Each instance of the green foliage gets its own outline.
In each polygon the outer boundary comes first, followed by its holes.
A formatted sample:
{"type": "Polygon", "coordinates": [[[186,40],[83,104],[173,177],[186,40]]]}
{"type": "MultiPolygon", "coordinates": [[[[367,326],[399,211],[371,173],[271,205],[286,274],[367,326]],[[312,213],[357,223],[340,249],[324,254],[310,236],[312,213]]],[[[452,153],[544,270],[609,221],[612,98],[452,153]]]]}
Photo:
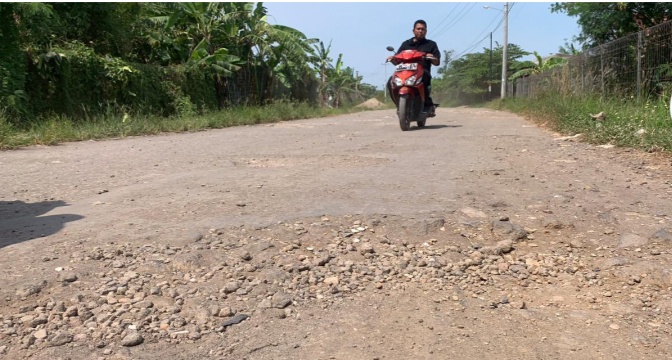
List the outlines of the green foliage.
{"type": "Polygon", "coordinates": [[[5,24],[13,26],[18,30],[21,47],[29,52],[46,47],[52,40],[55,36],[53,33],[55,28],[53,25],[58,16],[53,12],[52,4],[21,2],[23,3],[10,3],[0,4],[1,7],[5,7],[5,10],[9,9],[12,14],[12,22],[5,24]]]}
{"type": "Polygon", "coordinates": [[[565,40],[565,44],[559,47],[558,53],[560,54],[569,55],[577,55],[581,53],[581,51],[573,44],[575,43],[568,43],[566,39],[565,40]]]}
{"type": "Polygon", "coordinates": [[[564,2],[551,5],[551,12],[563,12],[570,16],[578,18],[577,22],[581,29],[581,33],[576,39],[586,47],[594,47],[612,41],[629,34],[634,33],[668,20],[672,17],[672,3],[662,2],[614,2],[610,3],[602,2],[564,2]]]}
{"type": "Polygon", "coordinates": [[[193,66],[208,68],[222,76],[229,76],[239,69],[239,57],[230,54],[225,44],[217,41],[218,36],[227,32],[230,26],[230,22],[238,16],[237,12],[231,11],[236,9],[236,5],[229,3],[174,3],[162,9],[165,15],[154,17],[154,21],[163,25],[162,33],[172,34],[167,38],[163,38],[163,44],[160,40],[156,42],[160,48],[166,46],[179,47],[175,53],[170,51],[165,54],[171,57],[170,53],[179,57],[170,59],[172,62],[183,63],[188,63],[193,66]]]}
{"type": "Polygon", "coordinates": [[[176,112],[179,117],[188,117],[196,115],[197,111],[195,106],[192,102],[189,96],[179,96],[174,100],[174,105],[176,112]]]}
{"type": "Polygon", "coordinates": [[[4,148],[2,144],[6,144],[10,143],[11,139],[12,139],[16,132],[11,122],[9,121],[5,111],[0,110],[0,149],[4,148]]]}
{"type": "MultiPolygon", "coordinates": [[[[67,118],[75,122],[91,122],[101,115],[148,114],[189,116],[236,104],[268,104],[280,99],[317,102],[317,92],[328,85],[318,86],[313,56],[318,39],[310,39],[297,29],[268,23],[268,11],[263,3],[243,2],[212,3],[0,3],[0,107],[6,110],[14,124],[23,130],[47,119],[54,121],[67,118]]],[[[328,84],[347,100],[353,94],[360,96],[369,90],[352,68],[328,84]]]]}
{"type": "MultiPolygon", "coordinates": [[[[480,53],[470,53],[444,64],[441,70],[441,77],[432,80],[432,96],[436,102],[453,105],[483,101],[487,100],[489,85],[494,89],[496,85],[501,83],[502,54],[503,48],[499,44],[490,55],[490,49],[485,49],[480,53]]],[[[517,59],[530,54],[515,44],[508,44],[507,51],[508,64],[507,68],[510,74],[515,70],[520,62],[517,59]]],[[[452,56],[452,52],[446,52],[446,57],[452,56]]]]}
{"type": "Polygon", "coordinates": [[[320,99],[320,103],[322,106],[326,106],[328,97],[327,90],[327,70],[332,68],[331,62],[333,61],[330,57],[331,43],[325,48],[324,44],[321,40],[318,45],[314,45],[314,50],[313,55],[309,56],[309,60],[314,66],[319,76],[320,81],[320,85],[318,89],[318,95],[320,99]]]}
{"type": "Polygon", "coordinates": [[[291,78],[297,80],[305,77],[310,70],[309,65],[310,60],[314,53],[313,45],[317,43],[319,39],[309,39],[301,32],[296,29],[281,25],[273,25],[267,22],[268,17],[267,10],[262,3],[257,3],[253,11],[247,13],[245,20],[242,24],[239,36],[233,38],[240,52],[240,56],[247,59],[247,65],[256,70],[255,75],[257,82],[256,94],[262,104],[269,102],[273,96],[271,92],[274,87],[274,78],[287,84],[291,78]]]}
{"type": "Polygon", "coordinates": [[[19,31],[14,20],[14,8],[13,4],[0,4],[0,105],[0,109],[4,108],[15,114],[20,114],[25,112],[25,99],[23,91],[26,79],[26,69],[25,58],[20,48],[19,31]]]}
{"type": "Polygon", "coordinates": [[[602,97],[576,96],[567,97],[554,93],[548,93],[543,96],[534,99],[522,98],[511,98],[498,104],[518,114],[525,115],[538,122],[543,122],[555,130],[568,135],[583,134],[583,139],[593,144],[611,144],[619,146],[639,148],[649,151],[656,151],[661,150],[672,151],[672,121],[670,121],[669,97],[661,98],[640,104],[635,101],[623,101],[619,99],[606,99],[602,97]],[[590,115],[602,111],[606,112],[606,119],[602,121],[595,121],[590,115]]]}
{"type": "Polygon", "coordinates": [[[136,113],[156,113],[168,115],[185,111],[185,99],[190,99],[194,111],[199,111],[216,108],[217,104],[212,86],[214,77],[201,70],[182,66],[164,67],[131,63],[109,56],[104,57],[97,54],[90,48],[78,42],[70,42],[35,60],[33,66],[34,73],[29,79],[28,88],[35,115],[54,113],[86,119],[95,114],[104,112],[111,106],[121,112],[123,108],[136,113]]]}
{"type": "Polygon", "coordinates": [[[52,3],[54,17],[50,22],[51,38],[47,42],[67,42],[78,41],[90,47],[98,54],[108,54],[115,57],[130,58],[134,56],[134,47],[139,40],[140,35],[137,31],[143,15],[144,3],[107,3],[103,2],[89,3],[61,3],[52,3]]]}
{"type": "Polygon", "coordinates": [[[537,61],[536,63],[530,62],[528,61],[519,63],[515,69],[516,71],[515,73],[509,76],[509,80],[513,81],[514,80],[523,77],[531,75],[540,73],[558,67],[562,66],[568,62],[565,58],[557,57],[550,57],[544,60],[535,50],[534,55],[537,61]]]}
{"type": "Polygon", "coordinates": [[[446,74],[449,70],[449,66],[452,61],[455,54],[455,50],[443,50],[444,53],[442,58],[440,67],[437,70],[438,75],[439,73],[439,77],[445,76],[446,74]]]}

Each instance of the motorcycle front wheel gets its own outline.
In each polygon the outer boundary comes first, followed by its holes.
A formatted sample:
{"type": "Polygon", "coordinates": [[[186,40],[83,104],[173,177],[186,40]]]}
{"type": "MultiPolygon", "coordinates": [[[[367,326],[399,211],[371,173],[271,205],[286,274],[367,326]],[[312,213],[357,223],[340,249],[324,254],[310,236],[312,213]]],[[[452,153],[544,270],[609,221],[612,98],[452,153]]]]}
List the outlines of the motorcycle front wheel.
{"type": "Polygon", "coordinates": [[[408,131],[410,127],[409,120],[409,109],[408,96],[400,96],[398,104],[398,115],[400,127],[402,131],[408,131]]]}

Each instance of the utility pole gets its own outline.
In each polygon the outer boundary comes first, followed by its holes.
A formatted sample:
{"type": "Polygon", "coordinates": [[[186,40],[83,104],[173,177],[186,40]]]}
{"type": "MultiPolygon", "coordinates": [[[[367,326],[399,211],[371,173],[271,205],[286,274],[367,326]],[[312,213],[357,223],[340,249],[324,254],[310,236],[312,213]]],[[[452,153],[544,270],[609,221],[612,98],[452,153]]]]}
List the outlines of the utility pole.
{"type": "Polygon", "coordinates": [[[490,72],[488,86],[489,96],[489,100],[493,99],[492,98],[491,94],[492,90],[492,86],[493,66],[493,59],[492,40],[492,32],[490,32],[490,72]]]}
{"type": "MultiPolygon", "coordinates": [[[[484,6],[485,9],[494,9],[503,13],[504,17],[504,28],[503,32],[504,36],[503,42],[502,61],[502,66],[501,89],[501,99],[504,99],[506,97],[507,85],[507,63],[508,57],[507,53],[508,45],[508,22],[509,8],[509,4],[510,3],[506,2],[503,10],[498,9],[488,6],[484,6]]],[[[492,39],[492,32],[491,37],[492,39]]]]}
{"type": "Polygon", "coordinates": [[[358,88],[359,76],[359,72],[357,71],[356,70],[355,86],[355,91],[358,92],[358,88]]]}
{"type": "Polygon", "coordinates": [[[501,99],[504,99],[506,97],[507,83],[507,58],[508,36],[508,20],[509,4],[507,1],[504,6],[504,32],[503,48],[502,71],[502,76],[501,95],[501,99]]]}

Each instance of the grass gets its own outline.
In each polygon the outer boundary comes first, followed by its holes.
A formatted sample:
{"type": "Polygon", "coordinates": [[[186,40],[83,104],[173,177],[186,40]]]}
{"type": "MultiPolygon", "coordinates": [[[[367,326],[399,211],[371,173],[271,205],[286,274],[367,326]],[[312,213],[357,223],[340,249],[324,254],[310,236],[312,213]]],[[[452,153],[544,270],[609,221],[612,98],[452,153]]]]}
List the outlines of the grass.
{"type": "Polygon", "coordinates": [[[128,137],[133,136],[196,131],[236,126],[258,124],[300,119],[337,115],[367,110],[363,108],[350,107],[337,109],[313,107],[309,105],[285,102],[279,102],[261,107],[238,107],[197,115],[192,114],[181,116],[167,117],[140,115],[131,115],[122,113],[103,115],[84,120],[58,116],[39,119],[22,127],[13,126],[6,114],[0,111],[0,149],[11,149],[34,145],[53,145],[65,142],[128,137]]]}
{"type": "Polygon", "coordinates": [[[605,99],[598,97],[583,96],[579,97],[568,97],[557,94],[548,94],[534,99],[516,98],[510,98],[503,101],[498,100],[488,103],[489,108],[505,109],[528,118],[538,123],[543,123],[550,128],[566,135],[582,134],[585,141],[595,144],[612,144],[616,146],[642,149],[650,152],[659,151],[672,152],[672,120],[667,99],[650,100],[639,104],[635,99],[605,99]],[[597,121],[589,115],[604,112],[607,117],[602,121],[597,121]]]}
{"type": "MultiPolygon", "coordinates": [[[[336,115],[367,110],[353,107],[337,109],[313,107],[307,104],[278,102],[262,107],[238,107],[197,115],[188,114],[181,116],[167,117],[110,113],[84,120],[58,116],[40,119],[21,127],[13,126],[6,114],[0,111],[0,149],[10,149],[33,145],[53,145],[65,142],[91,140],[194,131],[336,115]]],[[[566,135],[582,134],[585,141],[596,144],[612,144],[617,146],[637,148],[652,152],[657,151],[672,152],[672,121],[667,100],[651,100],[641,104],[632,99],[605,99],[598,97],[568,97],[555,94],[548,94],[534,99],[514,98],[489,102],[486,107],[509,110],[566,135]],[[596,121],[589,115],[603,112],[607,115],[605,121],[596,121]]],[[[389,100],[383,108],[393,108],[389,100]]]]}

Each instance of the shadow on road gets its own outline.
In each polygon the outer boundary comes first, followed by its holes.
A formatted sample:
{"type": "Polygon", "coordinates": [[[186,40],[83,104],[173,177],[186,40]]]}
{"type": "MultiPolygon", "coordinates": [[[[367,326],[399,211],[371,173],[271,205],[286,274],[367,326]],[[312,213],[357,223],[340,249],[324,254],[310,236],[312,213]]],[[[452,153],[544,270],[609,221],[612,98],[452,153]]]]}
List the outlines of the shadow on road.
{"type": "Polygon", "coordinates": [[[67,222],[83,219],[83,216],[71,214],[61,214],[57,215],[39,216],[59,207],[68,205],[63,201],[57,200],[55,201],[45,201],[33,203],[28,203],[21,201],[0,201],[0,248],[25,241],[54,234],[61,230],[67,222]]]}
{"type": "Polygon", "coordinates": [[[424,127],[420,128],[416,126],[416,127],[411,128],[411,130],[418,130],[431,129],[450,128],[462,127],[462,125],[447,125],[438,124],[434,125],[427,125],[424,127]]]}

